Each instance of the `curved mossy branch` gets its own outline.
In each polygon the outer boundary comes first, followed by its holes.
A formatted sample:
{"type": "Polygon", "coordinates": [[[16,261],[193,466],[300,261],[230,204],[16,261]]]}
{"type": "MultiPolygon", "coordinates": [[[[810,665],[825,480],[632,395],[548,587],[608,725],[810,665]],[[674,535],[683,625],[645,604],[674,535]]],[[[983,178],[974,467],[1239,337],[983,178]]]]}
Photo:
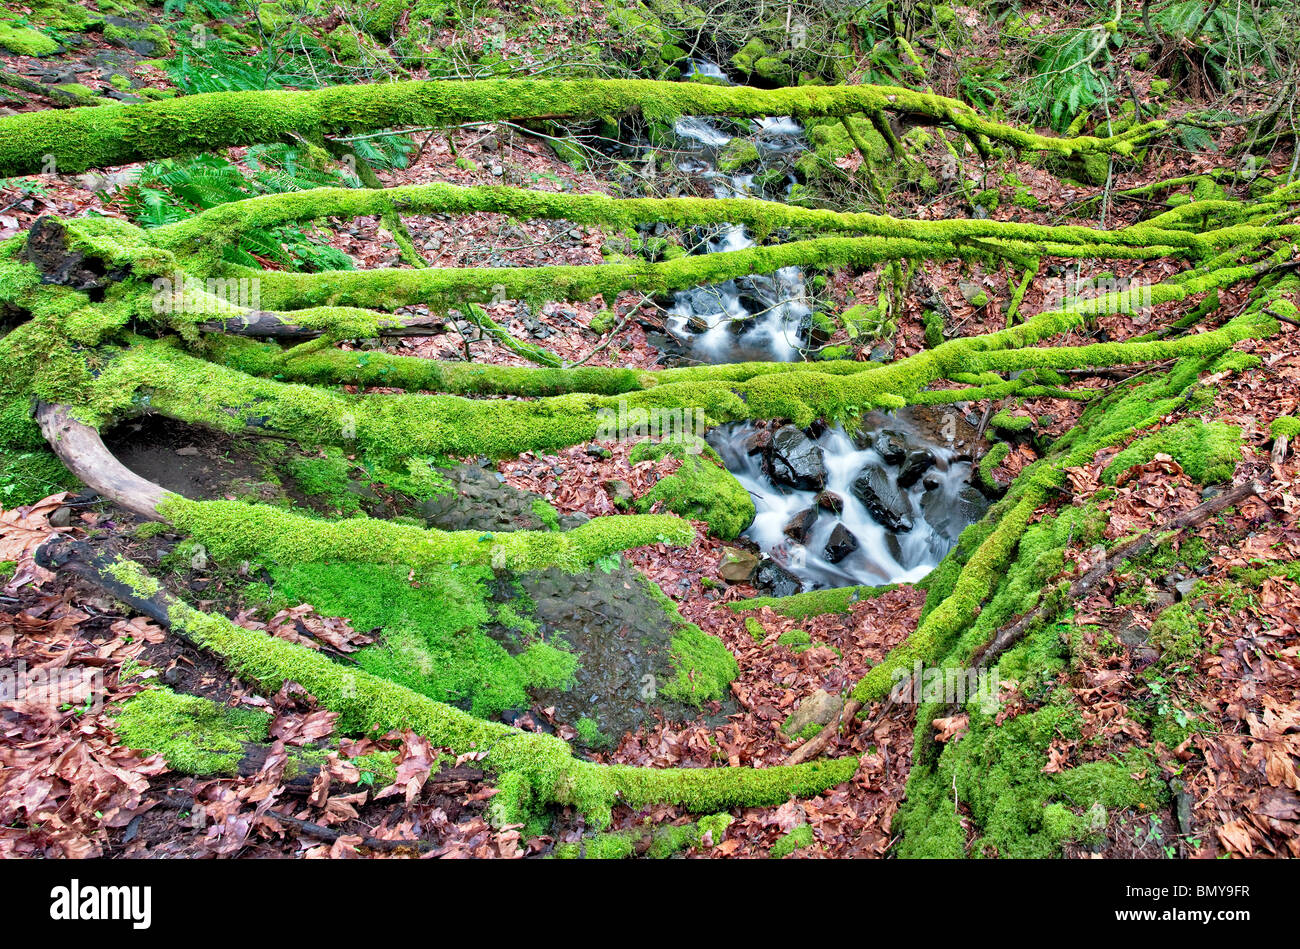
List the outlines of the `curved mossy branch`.
{"type": "Polygon", "coordinates": [[[160,486],[127,469],[105,446],[97,430],[76,420],[67,406],[39,402],[35,410],[35,416],[42,434],[56,455],[79,480],[100,495],[149,520],[164,520],[157,508],[168,493],[160,486]]]}
{"type": "Polygon", "coordinates": [[[378,734],[408,728],[457,754],[483,754],[481,765],[497,773],[513,799],[505,805],[511,817],[532,808],[551,804],[576,806],[597,826],[607,826],[613,806],[677,805],[701,814],[745,806],[770,806],[786,802],[790,796],[809,797],[852,778],[859,762],[854,758],[761,769],[745,768],[658,769],[596,764],[576,759],[567,743],[552,735],[522,732],[506,725],[482,720],[357,668],[338,664],[319,652],[259,631],[242,628],[224,617],[201,612],[169,594],[135,562],[98,555],[83,544],[56,544],[43,547],[39,559],[47,567],[74,571],[95,580],[135,610],[170,628],[176,635],[220,658],[234,673],[253,682],[270,695],[290,681],[300,684],[326,708],[339,713],[339,730],[348,733],[378,734]]]}
{"type": "Polygon", "coordinates": [[[536,118],[610,118],[637,113],[665,121],[682,115],[791,116],[803,118],[889,112],[922,124],[943,124],[1019,148],[1051,151],[1067,155],[1103,152],[1131,155],[1138,144],[1169,127],[1160,119],[1109,137],[1054,138],[987,119],[972,107],[955,99],[889,86],[804,86],[777,90],[640,80],[553,80],[500,80],[403,82],[333,87],[311,91],[262,91],[210,93],[148,103],[26,113],[0,119],[0,177],[38,173],[52,155],[60,171],[69,173],[234,146],[279,141],[286,137],[353,134],[394,128],[536,118]]]}
{"type": "Polygon", "coordinates": [[[363,517],[330,522],[269,506],[230,501],[194,501],[176,495],[126,469],[108,450],[95,429],[74,418],[67,406],[42,403],[37,408],[38,423],[53,451],[75,476],[106,498],[149,520],[164,520],[200,542],[217,555],[284,563],[329,562],[395,563],[419,569],[437,564],[477,565],[522,571],[555,567],[576,571],[602,558],[632,548],[659,543],[685,546],[695,538],[690,523],[672,515],[636,515],[597,517],[570,531],[526,531],[500,532],[432,530],[363,517]]]}
{"type": "Polygon", "coordinates": [[[1032,242],[1127,245],[1137,247],[1159,244],[1199,249],[1198,236],[1182,230],[1160,228],[1146,224],[1108,231],[1081,226],[956,219],[937,221],[911,220],[876,214],[835,212],[744,198],[611,198],[607,196],[546,192],[498,186],[463,186],[435,183],[378,190],[327,188],[256,197],[220,205],[182,221],[150,231],[150,239],[162,247],[177,249],[230,244],[249,229],[281,226],[329,217],[355,218],[393,211],[405,214],[445,214],[502,213],[519,220],[562,219],[575,223],[623,229],[664,222],[686,227],[741,223],[763,237],[782,227],[825,235],[837,233],[923,240],[946,244],[960,238],[998,238],[1032,242]]]}
{"type": "Polygon", "coordinates": [[[477,565],[522,572],[557,567],[574,572],[614,553],[653,544],[688,545],[695,537],[690,523],[674,515],[620,515],[597,517],[569,531],[440,531],[364,517],[326,521],[271,506],[233,501],[193,501],[173,495],[162,499],[157,511],[182,532],[194,538],[219,557],[289,563],[325,562],[392,563],[419,569],[438,564],[477,565]]]}

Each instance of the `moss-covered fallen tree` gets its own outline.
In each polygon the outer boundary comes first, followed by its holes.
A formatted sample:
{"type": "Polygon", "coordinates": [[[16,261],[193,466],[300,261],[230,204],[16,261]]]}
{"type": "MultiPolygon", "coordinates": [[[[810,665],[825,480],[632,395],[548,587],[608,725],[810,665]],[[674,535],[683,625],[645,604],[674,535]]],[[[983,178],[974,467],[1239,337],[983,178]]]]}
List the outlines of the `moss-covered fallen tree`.
{"type": "Polygon", "coordinates": [[[390,128],[457,125],[463,122],[544,118],[613,118],[630,113],[667,121],[684,115],[793,116],[798,118],[860,114],[906,116],[916,124],[947,125],[971,136],[1067,155],[1091,152],[1131,154],[1136,146],[1168,125],[1157,119],[1110,137],[1054,138],[991,120],[960,100],[891,86],[814,86],[769,90],[744,87],[640,80],[590,80],[564,81],[525,80],[428,81],[333,87],[312,91],[263,91],[212,93],[157,102],[29,113],[0,119],[0,176],[38,173],[53,161],[60,171],[74,172],[237,145],[276,141],[292,134],[311,138],[332,134],[357,134],[390,128]]]}

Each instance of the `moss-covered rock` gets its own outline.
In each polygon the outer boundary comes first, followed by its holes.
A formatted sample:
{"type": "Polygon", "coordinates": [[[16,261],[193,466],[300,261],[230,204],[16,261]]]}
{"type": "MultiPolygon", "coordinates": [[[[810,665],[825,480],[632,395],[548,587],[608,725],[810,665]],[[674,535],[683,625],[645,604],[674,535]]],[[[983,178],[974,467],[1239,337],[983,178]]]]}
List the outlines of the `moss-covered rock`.
{"type": "Polygon", "coordinates": [[[0,47],[18,55],[40,57],[51,55],[60,51],[61,47],[55,40],[41,32],[9,22],[0,22],[0,47]]]}
{"type": "Polygon", "coordinates": [[[645,441],[633,448],[629,459],[634,463],[647,460],[659,460],[669,456],[679,459],[680,464],[675,472],[657,481],[651,491],[636,501],[638,510],[645,512],[661,501],[666,509],[685,517],[705,521],[713,535],[725,540],[732,540],[754,520],[755,508],[749,493],[725,467],[712,449],[700,442],[654,442],[645,441]]]}

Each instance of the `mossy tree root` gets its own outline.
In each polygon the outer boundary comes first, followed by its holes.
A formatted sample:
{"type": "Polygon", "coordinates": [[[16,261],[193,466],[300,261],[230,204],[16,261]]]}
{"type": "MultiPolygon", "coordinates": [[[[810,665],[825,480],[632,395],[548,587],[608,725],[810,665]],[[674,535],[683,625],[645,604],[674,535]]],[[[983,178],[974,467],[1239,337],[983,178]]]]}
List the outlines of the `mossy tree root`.
{"type": "Polygon", "coordinates": [[[39,424],[53,450],[74,475],[105,497],[146,519],[167,521],[200,542],[217,555],[280,562],[339,562],[397,563],[414,568],[453,563],[523,571],[557,567],[574,571],[621,550],[656,543],[689,544],[695,535],[690,523],[672,515],[636,515],[595,518],[569,531],[520,531],[496,533],[473,531],[440,531],[367,518],[325,521],[276,508],[233,501],[193,501],[167,491],[128,470],[111,454],[94,428],[75,419],[69,407],[43,403],[37,409],[39,424]]]}
{"type": "Polygon", "coordinates": [[[220,616],[203,613],[167,593],[135,563],[111,557],[80,543],[57,539],[40,548],[37,561],[48,568],[75,573],[91,581],[138,612],[162,624],[190,644],[215,654],[234,672],[272,694],[290,680],[299,683],[325,707],[339,713],[342,732],[377,734],[409,728],[457,754],[483,752],[482,765],[500,776],[502,792],[494,810],[498,820],[513,822],[536,808],[552,804],[575,806],[598,826],[608,825],[611,808],[622,803],[634,808],[668,803],[706,814],[743,806],[768,806],[783,803],[791,796],[811,796],[849,779],[857,769],[857,758],[815,762],[797,767],[658,769],[596,764],[576,759],[567,743],[552,735],[524,732],[502,724],[482,720],[356,668],[340,665],[318,652],[259,631],[245,629],[220,616]]]}

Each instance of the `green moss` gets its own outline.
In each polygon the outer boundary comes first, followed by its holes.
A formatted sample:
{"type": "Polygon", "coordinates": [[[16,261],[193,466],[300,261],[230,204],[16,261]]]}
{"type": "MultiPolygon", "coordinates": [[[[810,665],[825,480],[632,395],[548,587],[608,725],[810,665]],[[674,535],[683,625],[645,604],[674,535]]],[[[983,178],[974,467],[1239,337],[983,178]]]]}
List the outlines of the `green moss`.
{"type": "MultiPolygon", "coordinates": [[[[965,834],[951,806],[954,792],[979,831],[969,850],[972,855],[1011,858],[1040,858],[1057,856],[1066,840],[1079,839],[1091,830],[1088,817],[1075,814],[1075,808],[1086,812],[1094,806],[1154,808],[1167,799],[1168,792],[1158,777],[1159,770],[1144,752],[1132,752],[1126,760],[1088,763],[1056,774],[1044,773],[1049,745],[1056,740],[1078,739],[1079,721],[1076,711],[1059,705],[1048,705],[1032,713],[1020,714],[994,727],[989,719],[972,710],[970,731],[944,746],[934,773],[927,768],[914,771],[907,788],[907,804],[895,818],[895,827],[905,834],[898,853],[904,857],[965,857],[965,834]]],[[[917,714],[924,719],[927,708],[917,714]]]]}
{"type": "Polygon", "coordinates": [[[291,453],[281,460],[284,470],[297,484],[303,494],[344,515],[351,515],[361,511],[360,497],[350,489],[352,466],[339,449],[329,448],[323,450],[320,456],[306,456],[291,453]]]}
{"type": "Polygon", "coordinates": [[[658,480],[651,491],[636,501],[637,510],[644,512],[650,510],[656,503],[681,516],[703,521],[708,525],[710,533],[724,540],[734,539],[754,520],[755,508],[749,493],[721,463],[714,452],[699,440],[687,442],[643,442],[634,447],[629,457],[633,464],[646,460],[658,460],[671,455],[681,462],[675,472],[658,480]]]}
{"type": "Polygon", "coordinates": [[[769,857],[773,859],[781,859],[788,856],[797,850],[813,846],[814,840],[812,827],[806,823],[793,829],[779,839],[772,847],[769,852],[769,857]]]}
{"type": "Polygon", "coordinates": [[[1196,659],[1203,653],[1206,641],[1202,631],[1199,612],[1185,599],[1162,610],[1153,623],[1148,638],[1151,645],[1159,649],[1162,666],[1196,659]]]}
{"type": "Polygon", "coordinates": [[[56,84],[54,88],[81,97],[90,98],[96,95],[95,91],[84,84],[72,82],[56,84]]]}
{"type": "Polygon", "coordinates": [[[47,56],[60,50],[60,45],[48,36],[36,30],[20,26],[10,22],[0,22],[0,46],[17,55],[38,57],[47,56]]]}
{"type": "Polygon", "coordinates": [[[979,473],[981,480],[985,486],[992,490],[999,487],[994,474],[995,470],[1010,453],[1010,445],[1004,442],[999,442],[990,448],[979,461],[979,473]]]}
{"type": "Polygon", "coordinates": [[[40,449],[29,451],[12,451],[0,447],[0,507],[11,508],[33,503],[58,492],[78,490],[80,484],[49,449],[40,449]]]}
{"type": "Polygon", "coordinates": [[[137,27],[109,23],[105,25],[103,33],[105,40],[124,47],[141,51],[144,55],[157,56],[165,56],[171,52],[172,46],[165,30],[157,24],[147,24],[137,27]]]}
{"type": "Polygon", "coordinates": [[[615,742],[601,731],[597,722],[587,717],[582,717],[573,725],[578,734],[578,738],[581,743],[589,748],[600,749],[611,747],[615,742]]]}
{"type": "Polygon", "coordinates": [[[277,600],[290,604],[310,603],[324,616],[346,616],[357,630],[379,630],[383,641],[354,654],[359,667],[436,700],[462,707],[481,717],[489,717],[509,708],[528,707],[530,688],[566,688],[572,681],[578,658],[554,645],[537,640],[515,657],[482,630],[491,618],[485,600],[490,572],[481,568],[433,568],[417,572],[413,579],[408,568],[359,563],[347,565],[282,562],[269,564],[277,600]]]}
{"type": "Polygon", "coordinates": [[[777,644],[788,646],[794,653],[799,653],[811,648],[812,642],[810,634],[804,630],[794,629],[782,633],[777,640],[777,644]]]}
{"type": "Polygon", "coordinates": [[[440,565],[489,566],[498,569],[533,570],[554,566],[574,571],[620,550],[653,543],[685,543],[694,535],[689,526],[671,515],[638,515],[595,518],[570,531],[520,531],[494,534],[475,531],[444,532],[363,517],[330,522],[275,508],[232,501],[191,501],[170,495],[160,506],[160,512],[180,530],[198,540],[216,557],[296,564],[317,563],[399,564],[420,570],[440,565]]]}
{"type": "Polygon", "coordinates": [[[852,586],[810,591],[785,597],[760,597],[734,601],[726,604],[732,611],[741,612],[769,607],[779,614],[795,619],[802,619],[832,613],[847,613],[855,603],[876,597],[900,587],[891,584],[884,586],[852,586]]]}
{"type": "Polygon", "coordinates": [[[1009,409],[1001,409],[991,417],[989,427],[995,430],[1015,434],[1032,430],[1035,420],[1029,415],[1014,415],[1009,409]]]}
{"type": "Polygon", "coordinates": [[[648,824],[620,831],[589,836],[578,842],[557,844],[553,856],[558,859],[626,859],[635,856],[640,849],[646,857],[657,859],[667,858],[689,849],[703,845],[706,837],[715,846],[721,842],[733,818],[726,813],[704,817],[694,824],[654,826],[648,824]]]}
{"type": "Polygon", "coordinates": [[[1275,438],[1286,436],[1292,442],[1300,438],[1300,418],[1293,416],[1281,416],[1273,420],[1270,426],[1270,434],[1275,438]]]}
{"type": "Polygon", "coordinates": [[[546,528],[553,531],[560,529],[559,514],[554,507],[542,498],[535,498],[531,503],[531,508],[533,512],[543,523],[546,528]]]}
{"type": "Polygon", "coordinates": [[[529,685],[541,688],[567,690],[572,686],[578,665],[578,656],[544,641],[535,641],[516,658],[525,674],[529,685]]]}
{"type": "Polygon", "coordinates": [[[1230,482],[1241,455],[1241,430],[1236,426],[1218,422],[1206,423],[1197,418],[1181,421],[1138,439],[1118,454],[1102,473],[1103,481],[1113,485],[1119,475],[1133,466],[1146,463],[1159,453],[1169,454],[1190,478],[1200,484],[1230,482]]]}
{"type": "Polygon", "coordinates": [[[668,698],[697,706],[707,701],[719,699],[725,694],[729,685],[740,672],[737,660],[717,637],[703,632],[697,625],[687,622],[674,602],[651,580],[642,578],[648,591],[664,609],[669,619],[676,628],[670,643],[670,656],[673,670],[672,679],[659,690],[668,698]]]}
{"type": "Polygon", "coordinates": [[[110,712],[118,740],[123,746],[163,754],[172,769],[196,775],[220,774],[233,775],[244,752],[244,743],[266,742],[270,718],[266,713],[253,709],[226,707],[200,697],[177,694],[165,687],[146,689],[124,702],[118,709],[110,712]]]}
{"type": "MultiPolygon", "coordinates": [[[[104,107],[109,111],[93,118],[50,110],[0,119],[0,176],[30,173],[46,154],[55,154],[60,168],[69,171],[174,156],[181,152],[277,140],[293,131],[308,136],[327,128],[358,133],[396,127],[564,115],[608,119],[636,110],[655,120],[684,115],[791,115],[799,119],[903,110],[949,122],[958,128],[1024,148],[1067,154],[1132,153],[1134,141],[1165,127],[1165,122],[1150,122],[1109,138],[1052,138],[989,120],[969,105],[937,95],[886,86],[804,86],[793,89],[760,90],[709,84],[616,80],[481,80],[457,82],[401,82],[329,88],[305,92],[263,91],[189,96],[166,102],[104,107]]],[[[166,35],[152,26],[145,37],[165,47],[166,35]]],[[[119,36],[114,26],[104,33],[127,43],[139,35],[119,36]]]]}
{"type": "Polygon", "coordinates": [[[95,16],[82,5],[64,0],[36,0],[25,5],[32,7],[32,20],[54,30],[76,32],[83,31],[99,18],[95,16]]]}
{"type": "Polygon", "coordinates": [[[923,323],[925,342],[928,349],[936,349],[945,342],[945,328],[943,319],[941,314],[933,310],[926,310],[923,314],[923,323]]]}
{"type": "Polygon", "coordinates": [[[756,146],[751,140],[735,138],[725,146],[718,159],[718,169],[727,172],[736,172],[748,166],[756,165],[762,159],[756,146]]]}

